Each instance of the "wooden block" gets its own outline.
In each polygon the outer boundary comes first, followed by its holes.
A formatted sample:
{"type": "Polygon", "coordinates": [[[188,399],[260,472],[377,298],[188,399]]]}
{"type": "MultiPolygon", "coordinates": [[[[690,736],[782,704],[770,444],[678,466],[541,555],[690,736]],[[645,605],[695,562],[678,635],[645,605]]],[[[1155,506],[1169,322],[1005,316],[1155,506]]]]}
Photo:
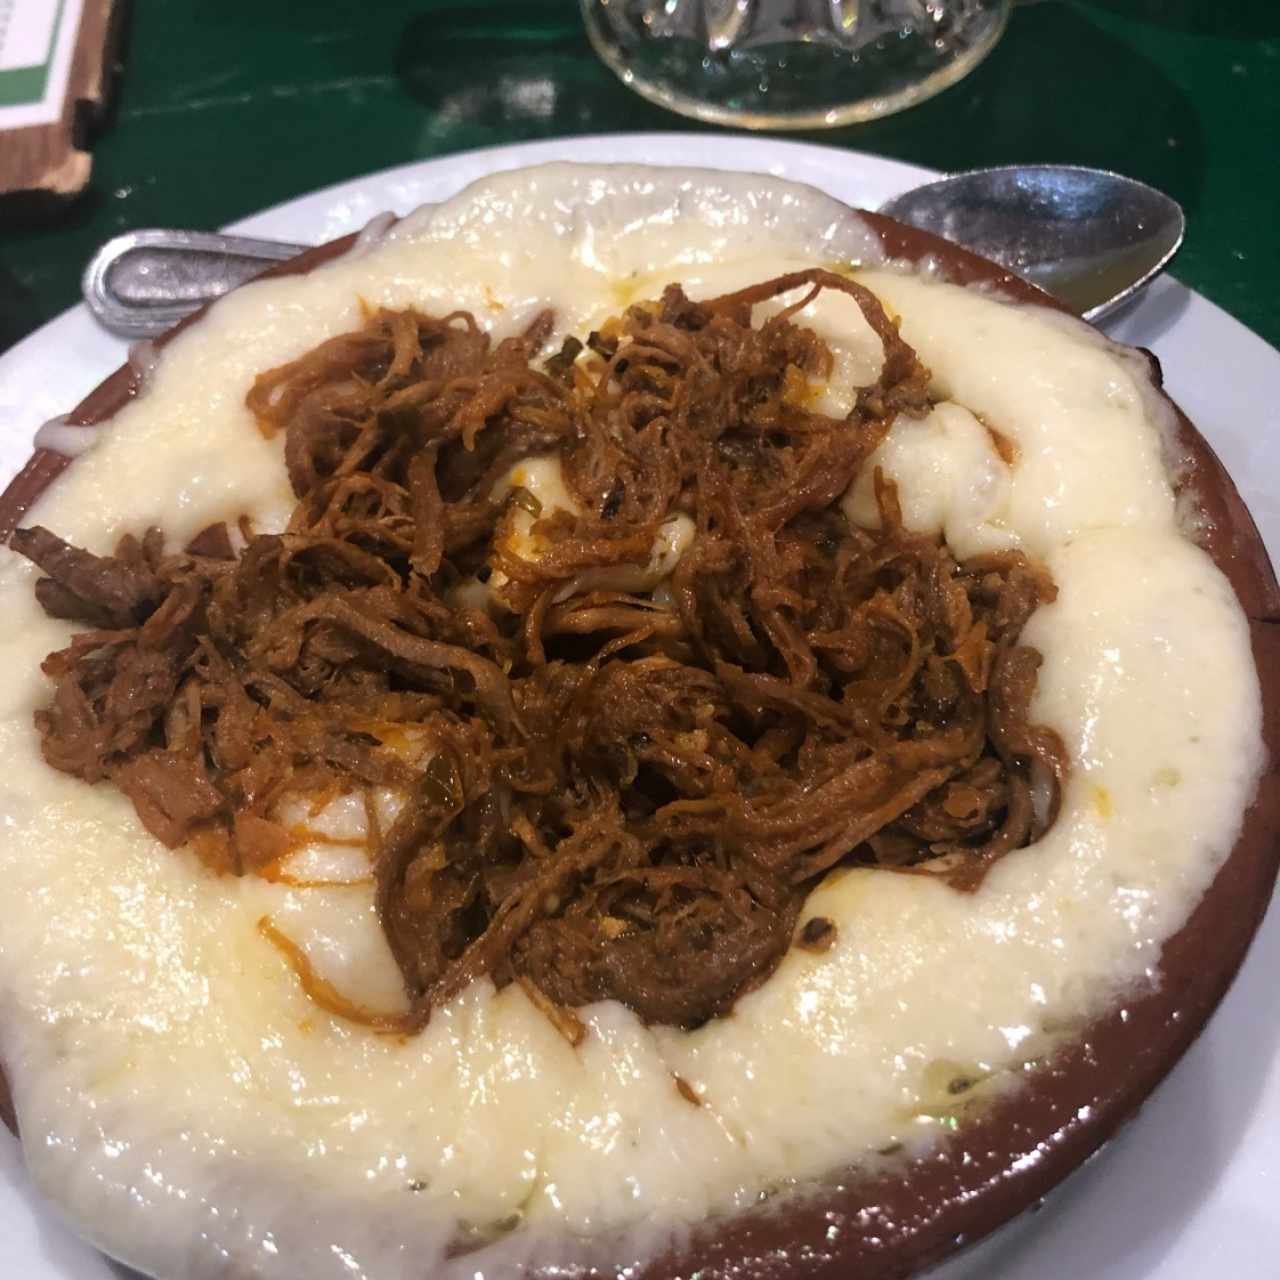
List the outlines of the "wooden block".
{"type": "Polygon", "coordinates": [[[0,0],[0,197],[20,194],[70,197],[85,188],[92,164],[84,145],[89,126],[104,107],[110,65],[117,39],[121,6],[118,0],[0,0]],[[25,122],[44,115],[36,124],[25,122]],[[17,24],[26,21],[21,33],[17,24]]]}

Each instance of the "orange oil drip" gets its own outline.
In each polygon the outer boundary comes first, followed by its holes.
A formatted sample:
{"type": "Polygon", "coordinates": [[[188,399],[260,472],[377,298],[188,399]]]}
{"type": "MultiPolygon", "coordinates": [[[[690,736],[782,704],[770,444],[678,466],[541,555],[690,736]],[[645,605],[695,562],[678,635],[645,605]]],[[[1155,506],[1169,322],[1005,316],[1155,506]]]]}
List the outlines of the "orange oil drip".
{"type": "Polygon", "coordinates": [[[304,950],[295,942],[276,927],[269,917],[263,916],[257,922],[258,930],[285,958],[297,976],[304,992],[312,1002],[333,1015],[383,1033],[406,1034],[414,1030],[410,1013],[390,1013],[373,1010],[346,997],[331,983],[316,972],[304,950]]]}

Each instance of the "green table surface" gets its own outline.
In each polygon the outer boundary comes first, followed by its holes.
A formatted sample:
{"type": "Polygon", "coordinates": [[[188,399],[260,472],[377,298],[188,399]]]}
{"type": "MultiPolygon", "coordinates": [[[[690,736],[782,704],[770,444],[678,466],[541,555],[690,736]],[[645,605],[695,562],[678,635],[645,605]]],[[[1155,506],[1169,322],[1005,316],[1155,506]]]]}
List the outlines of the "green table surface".
{"type": "MultiPolygon", "coordinates": [[[[80,270],[96,246],[118,232],[144,226],[212,228],[317,187],[397,164],[487,145],[576,133],[703,128],[638,99],[596,60],[585,38],[576,0],[364,0],[255,0],[135,0],[127,9],[113,109],[96,130],[91,188],[72,204],[50,211],[0,209],[0,351],[77,301],[80,270]]],[[[973,75],[929,102],[878,123],[793,136],[950,170],[1021,161],[1059,161],[1106,167],[1139,177],[1177,197],[1189,214],[1189,231],[1175,273],[1274,344],[1280,344],[1280,254],[1276,247],[1280,190],[1280,5],[1266,0],[1044,0],[1018,6],[1001,45],[973,75]]]]}

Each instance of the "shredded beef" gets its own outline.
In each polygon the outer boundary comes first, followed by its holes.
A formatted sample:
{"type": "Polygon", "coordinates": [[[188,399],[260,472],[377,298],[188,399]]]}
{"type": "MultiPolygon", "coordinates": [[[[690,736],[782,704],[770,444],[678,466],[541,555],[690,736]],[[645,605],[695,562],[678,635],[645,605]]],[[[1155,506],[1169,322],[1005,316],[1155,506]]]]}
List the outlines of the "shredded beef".
{"type": "Polygon", "coordinates": [[[49,576],[36,583],[36,595],[43,608],[53,616],[107,626],[130,627],[141,621],[162,599],[162,587],[153,570],[161,541],[153,531],[141,544],[130,535],[122,539],[113,557],[99,557],[70,545],[44,528],[16,529],[9,540],[12,548],[31,560],[49,576]]]}
{"type": "Polygon", "coordinates": [[[281,432],[297,506],[283,533],[206,529],[181,552],[166,551],[158,531],[122,541],[114,557],[91,556],[39,528],[18,531],[11,544],[45,571],[35,590],[49,613],[87,626],[45,662],[54,696],[35,717],[48,763],[91,782],[113,780],[160,841],[191,845],[217,870],[270,873],[292,848],[282,804],[386,787],[407,799],[386,830],[367,802],[378,911],[412,1003],[410,1029],[476,977],[521,984],[575,1044],[582,1026],[567,1010],[598,999],[621,999],[648,1021],[691,1027],[723,1013],[771,972],[792,942],[818,953],[836,940],[831,921],[799,918],[807,894],[837,865],[944,876],[958,890],[973,888],[996,858],[1034,839],[1053,821],[1066,762],[1059,738],[1028,720],[1039,655],[1017,642],[1029,614],[1055,594],[1047,573],[1015,552],[958,563],[942,540],[905,529],[893,484],[875,475],[880,529],[853,526],[837,504],[898,415],[928,410],[928,374],[871,293],[832,272],[807,270],[696,304],[676,286],[546,357],[551,315],[495,347],[471,316],[378,311],[363,326],[258,379],[247,400],[265,433],[281,432]],[[842,420],[815,411],[813,390],[832,373],[831,351],[793,317],[801,304],[826,288],[852,296],[885,346],[883,371],[842,420]],[[696,531],[670,577],[656,589],[598,589],[601,569],[647,565],[661,525],[682,512],[696,531]],[[580,514],[542,510],[529,492],[499,484],[523,458],[556,456],[580,514]],[[756,304],[799,290],[799,301],[754,324],[756,304]],[[511,539],[521,510],[536,550],[511,539]]]}

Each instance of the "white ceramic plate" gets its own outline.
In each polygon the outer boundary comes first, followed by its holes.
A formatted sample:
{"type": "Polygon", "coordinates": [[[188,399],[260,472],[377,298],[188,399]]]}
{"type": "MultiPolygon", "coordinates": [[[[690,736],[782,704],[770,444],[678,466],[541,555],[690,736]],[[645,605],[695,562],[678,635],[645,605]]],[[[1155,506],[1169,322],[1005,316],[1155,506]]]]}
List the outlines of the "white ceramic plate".
{"type": "MultiPolygon", "coordinates": [[[[1199,1280],[1216,1273],[1242,1280],[1276,1276],[1280,1262],[1280,1002],[1280,912],[1270,912],[1240,976],[1208,1029],[1131,1127],[1051,1198],[1046,1207],[935,1273],[936,1280],[1199,1280]]],[[[928,170],[867,155],[802,144],[721,135],[657,134],[575,138],[478,151],[397,168],[310,194],[237,223],[228,230],[317,244],[356,229],[386,208],[403,214],[421,203],[439,201],[486,173],[555,159],[673,163],[765,172],[811,183],[854,205],[874,208],[900,191],[936,176],[928,170]]],[[[1106,326],[1113,337],[1154,350],[1164,365],[1168,389],[1216,449],[1254,514],[1274,563],[1280,557],[1280,353],[1200,296],[1166,277],[1135,308],[1106,326]]],[[[0,486],[26,462],[37,425],[72,406],[124,360],[126,343],[109,335],[79,305],[0,357],[0,486]]],[[[118,1280],[124,1272],[77,1239],[28,1183],[16,1140],[0,1131],[0,1276],[36,1280],[118,1280]]]]}

